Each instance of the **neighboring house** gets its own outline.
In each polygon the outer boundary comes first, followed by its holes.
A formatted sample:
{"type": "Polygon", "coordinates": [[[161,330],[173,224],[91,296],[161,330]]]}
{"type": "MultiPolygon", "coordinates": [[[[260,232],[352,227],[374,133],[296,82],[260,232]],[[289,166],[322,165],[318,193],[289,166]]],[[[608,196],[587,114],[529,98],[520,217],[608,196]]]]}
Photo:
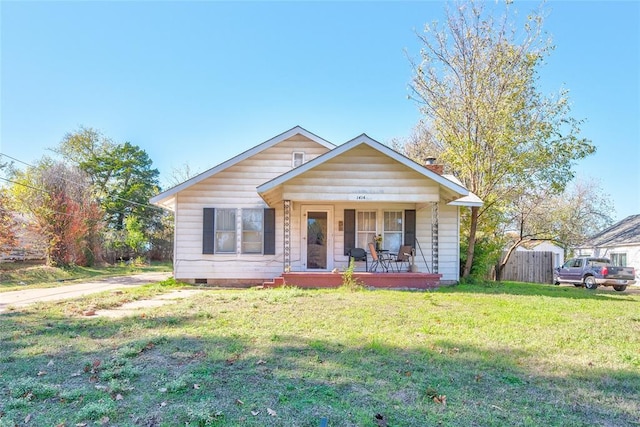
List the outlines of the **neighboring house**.
{"type": "Polygon", "coordinates": [[[630,216],[615,224],[589,238],[586,242],[575,249],[576,256],[584,256],[605,257],[610,259],[614,265],[635,267],[637,279],[640,279],[640,214],[630,216]]]}
{"type": "Polygon", "coordinates": [[[254,285],[281,275],[283,271],[306,272],[331,272],[334,268],[343,269],[348,265],[348,251],[355,247],[365,248],[380,233],[383,237],[383,247],[395,252],[403,242],[416,248],[415,261],[419,271],[441,273],[443,283],[459,280],[459,246],[460,206],[482,206],[482,201],[452,176],[440,174],[437,166],[424,167],[364,134],[338,147],[300,127],[295,127],[151,199],[152,203],[175,212],[174,277],[182,281],[223,285],[254,285]]]}
{"type": "Polygon", "coordinates": [[[550,252],[553,254],[553,267],[554,269],[560,266],[564,263],[564,255],[565,257],[564,249],[561,247],[548,240],[532,240],[516,248],[516,251],[550,252]]]}

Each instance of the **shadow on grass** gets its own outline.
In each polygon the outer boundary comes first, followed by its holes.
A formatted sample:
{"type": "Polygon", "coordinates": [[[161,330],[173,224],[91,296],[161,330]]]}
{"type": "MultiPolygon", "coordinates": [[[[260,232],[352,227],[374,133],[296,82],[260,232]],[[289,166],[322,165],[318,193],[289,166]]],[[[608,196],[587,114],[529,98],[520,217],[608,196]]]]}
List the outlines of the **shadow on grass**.
{"type": "Polygon", "coordinates": [[[351,345],[322,338],[323,330],[309,330],[305,336],[287,334],[284,330],[235,333],[231,326],[218,335],[208,332],[219,320],[197,310],[191,314],[117,319],[79,319],[38,315],[34,312],[12,313],[0,317],[0,368],[4,379],[0,385],[0,420],[17,423],[29,418],[32,425],[52,425],[105,420],[114,425],[316,426],[324,416],[332,426],[515,425],[601,425],[634,426],[640,417],[640,375],[639,371],[596,369],[553,375],[522,363],[534,356],[523,349],[468,345],[458,341],[433,339],[407,348],[390,345],[383,339],[362,334],[362,341],[351,345]]]}
{"type": "Polygon", "coordinates": [[[448,293],[502,294],[529,296],[543,296],[557,298],[564,298],[594,300],[621,301],[627,301],[640,302],[640,295],[614,291],[611,289],[600,289],[593,291],[573,286],[559,285],[526,283],[514,282],[490,282],[489,281],[470,284],[458,284],[440,288],[435,292],[448,293]]]}

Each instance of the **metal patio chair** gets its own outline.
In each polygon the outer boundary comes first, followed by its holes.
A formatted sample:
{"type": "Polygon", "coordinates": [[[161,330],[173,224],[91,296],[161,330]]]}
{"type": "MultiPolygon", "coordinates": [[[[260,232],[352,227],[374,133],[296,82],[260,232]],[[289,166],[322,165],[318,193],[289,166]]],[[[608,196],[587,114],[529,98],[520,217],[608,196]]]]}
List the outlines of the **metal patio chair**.
{"type": "Polygon", "coordinates": [[[368,243],[369,251],[371,255],[372,259],[372,264],[369,271],[375,272],[379,266],[386,272],[388,272],[390,259],[388,254],[380,253],[376,250],[374,243],[368,243]]]}
{"type": "Polygon", "coordinates": [[[365,263],[365,271],[368,271],[368,259],[366,251],[362,248],[351,248],[348,253],[350,260],[354,258],[354,261],[364,261],[365,263]]]}

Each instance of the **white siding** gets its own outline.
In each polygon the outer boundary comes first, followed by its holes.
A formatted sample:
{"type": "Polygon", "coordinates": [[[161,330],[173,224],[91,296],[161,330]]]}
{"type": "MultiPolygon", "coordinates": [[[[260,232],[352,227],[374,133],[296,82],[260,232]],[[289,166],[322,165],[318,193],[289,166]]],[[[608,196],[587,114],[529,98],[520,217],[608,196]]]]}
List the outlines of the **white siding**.
{"type": "MultiPolygon", "coordinates": [[[[202,254],[203,207],[222,208],[263,208],[267,207],[256,191],[257,186],[290,170],[292,166],[292,152],[304,151],[306,161],[310,160],[326,152],[327,148],[298,135],[279,143],[212,176],[176,194],[175,258],[174,273],[177,279],[189,279],[206,278],[213,279],[244,278],[263,279],[275,277],[282,272],[283,260],[282,232],[276,232],[276,255],[202,254]]],[[[282,231],[283,209],[279,206],[276,210],[276,229],[282,231]]]]}
{"type": "Polygon", "coordinates": [[[432,202],[439,202],[439,271],[444,281],[457,281],[459,277],[459,229],[458,208],[445,205],[440,198],[438,184],[368,146],[357,147],[308,171],[284,184],[282,195],[270,193],[270,200],[281,200],[270,206],[276,209],[276,255],[202,254],[203,208],[265,208],[266,204],[256,191],[256,187],[290,170],[292,166],[292,152],[304,151],[307,162],[328,150],[324,147],[298,136],[275,145],[179,192],[176,196],[175,259],[174,271],[176,279],[270,279],[280,274],[284,268],[283,234],[284,220],[283,199],[291,200],[290,247],[291,271],[303,271],[302,237],[306,223],[302,217],[304,206],[321,205],[330,208],[333,213],[333,220],[329,227],[333,266],[343,269],[347,267],[348,260],[344,253],[344,232],[339,229],[339,223],[344,221],[344,209],[377,210],[378,232],[383,230],[383,211],[416,210],[416,236],[419,241],[415,261],[420,272],[432,272],[432,202]]]}
{"type": "Polygon", "coordinates": [[[382,155],[376,150],[367,146],[359,146],[314,168],[284,184],[283,198],[291,200],[320,201],[324,200],[343,201],[354,201],[358,199],[371,201],[390,202],[432,202],[439,201],[439,185],[431,180],[388,157],[382,155]]]}
{"type": "Polygon", "coordinates": [[[439,273],[443,274],[442,281],[459,281],[459,260],[460,256],[459,237],[459,207],[440,204],[439,209],[439,273]]]}

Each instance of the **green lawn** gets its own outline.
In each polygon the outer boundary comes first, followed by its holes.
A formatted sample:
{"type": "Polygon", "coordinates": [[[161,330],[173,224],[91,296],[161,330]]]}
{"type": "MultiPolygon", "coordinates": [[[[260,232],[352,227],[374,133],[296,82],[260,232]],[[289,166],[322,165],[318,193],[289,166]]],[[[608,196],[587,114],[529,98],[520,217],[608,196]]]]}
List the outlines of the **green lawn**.
{"type": "Polygon", "coordinates": [[[114,426],[318,426],[324,417],[334,426],[640,426],[640,295],[604,290],[591,292],[573,287],[509,283],[482,285],[462,285],[429,292],[274,289],[270,290],[208,290],[195,297],[119,319],[81,317],[83,305],[118,306],[121,302],[174,289],[177,285],[170,281],[119,294],[37,306],[0,315],[0,426],[28,425],[47,426],[103,425],[114,426]]]}
{"type": "Polygon", "coordinates": [[[136,273],[158,271],[172,271],[172,263],[153,263],[149,265],[129,265],[124,263],[111,266],[89,267],[75,267],[66,269],[49,267],[39,262],[17,262],[13,263],[0,263],[0,292],[34,288],[62,286],[71,282],[92,279],[119,276],[136,273]]]}

